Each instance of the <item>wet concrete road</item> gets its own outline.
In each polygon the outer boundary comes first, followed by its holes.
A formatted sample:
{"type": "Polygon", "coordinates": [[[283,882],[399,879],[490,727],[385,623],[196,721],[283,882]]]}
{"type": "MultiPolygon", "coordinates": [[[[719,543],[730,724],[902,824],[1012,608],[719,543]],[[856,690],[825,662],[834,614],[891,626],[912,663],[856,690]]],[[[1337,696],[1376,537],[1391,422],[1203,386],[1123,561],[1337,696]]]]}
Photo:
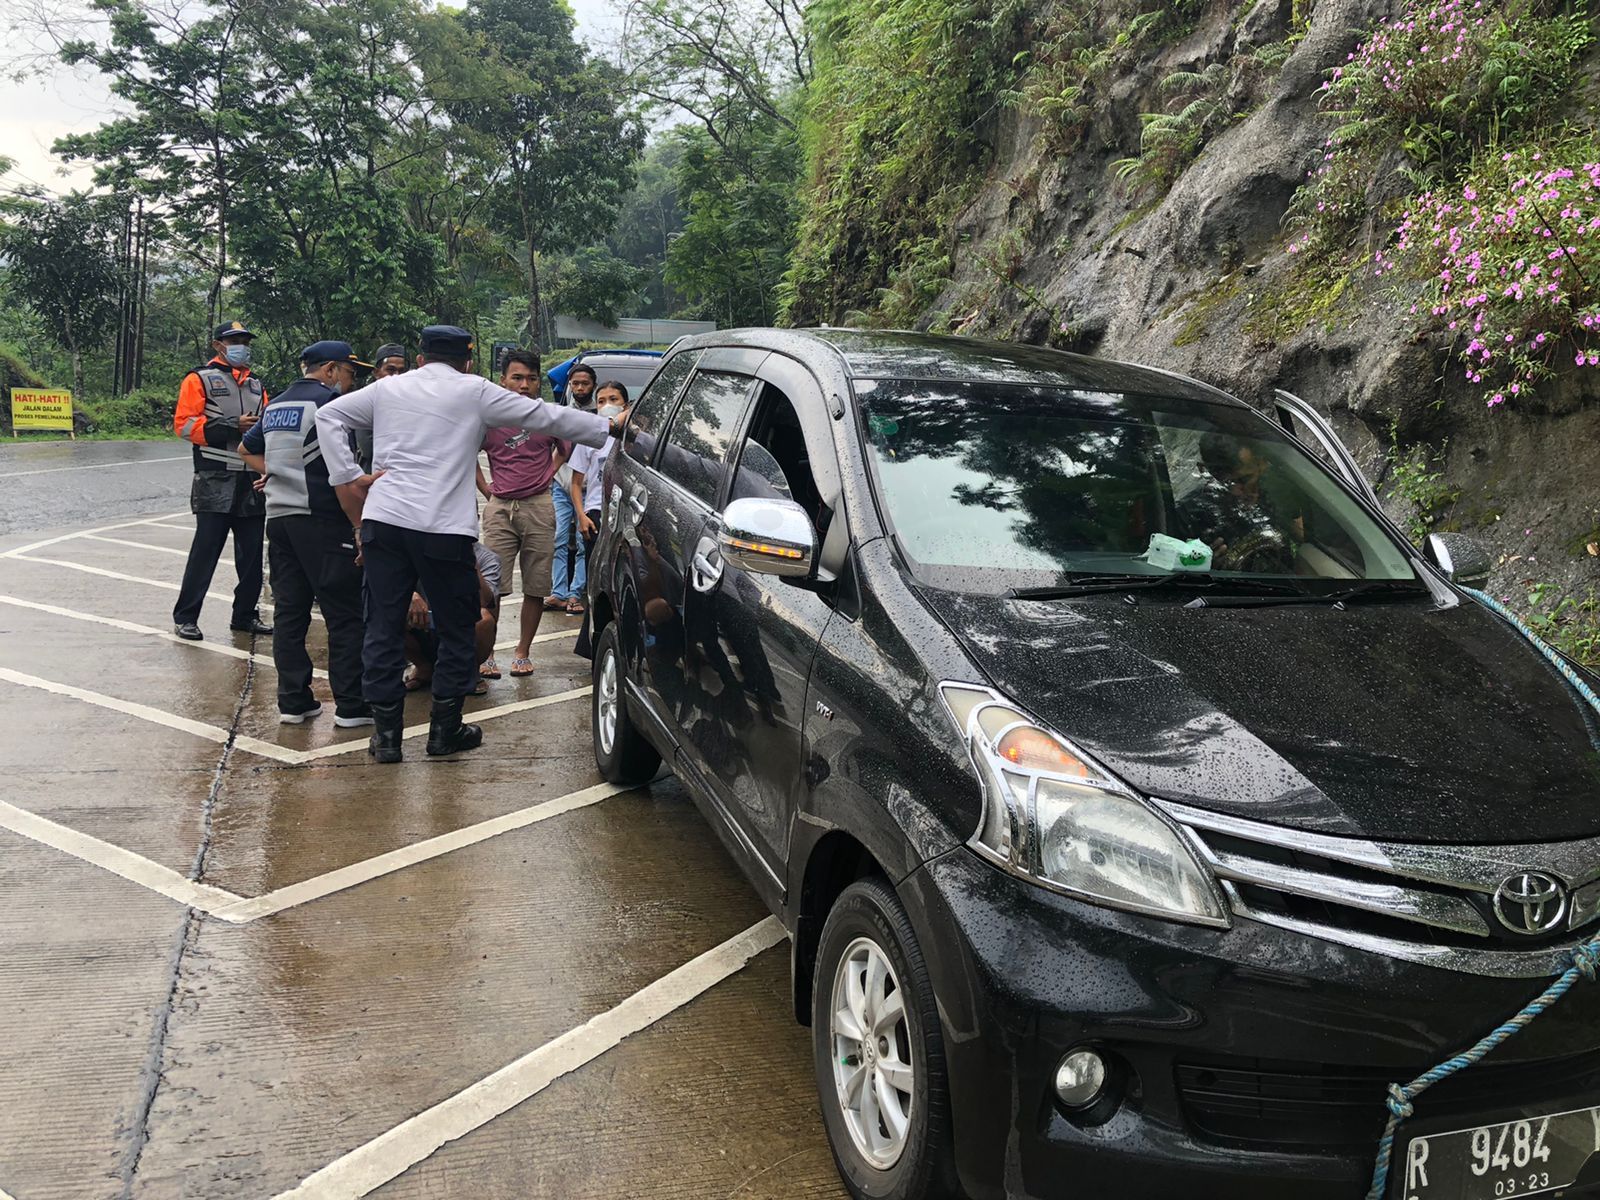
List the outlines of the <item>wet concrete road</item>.
{"type": "MultiPolygon", "coordinates": [[[[93,444],[0,450],[0,764],[0,1177],[0,1195],[19,1199],[303,1197],[842,1197],[817,1117],[807,1035],[789,1016],[787,944],[684,794],[669,777],[628,793],[600,785],[589,750],[586,664],[571,653],[574,620],[547,619],[531,679],[497,681],[469,706],[485,721],[485,748],[450,761],[428,761],[415,740],[398,768],[371,764],[362,730],[334,730],[329,715],[300,727],[277,726],[270,646],[226,631],[232,572],[225,555],[200,624],[209,640],[195,646],[170,637],[170,611],[189,538],[188,465],[169,443],[93,444]]],[[[324,661],[320,623],[312,626],[313,659],[324,661]]],[[[425,698],[412,699],[411,723],[426,722],[425,698]]]]}

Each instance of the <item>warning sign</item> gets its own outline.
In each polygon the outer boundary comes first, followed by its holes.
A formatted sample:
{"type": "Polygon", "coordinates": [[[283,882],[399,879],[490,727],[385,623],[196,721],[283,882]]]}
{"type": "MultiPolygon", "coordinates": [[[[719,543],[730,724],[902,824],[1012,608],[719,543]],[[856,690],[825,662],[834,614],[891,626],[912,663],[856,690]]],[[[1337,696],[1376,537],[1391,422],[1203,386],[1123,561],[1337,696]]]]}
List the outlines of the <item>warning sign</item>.
{"type": "Polygon", "coordinates": [[[39,389],[13,388],[11,392],[12,430],[52,430],[73,431],[73,409],[71,392],[63,389],[39,389]]]}

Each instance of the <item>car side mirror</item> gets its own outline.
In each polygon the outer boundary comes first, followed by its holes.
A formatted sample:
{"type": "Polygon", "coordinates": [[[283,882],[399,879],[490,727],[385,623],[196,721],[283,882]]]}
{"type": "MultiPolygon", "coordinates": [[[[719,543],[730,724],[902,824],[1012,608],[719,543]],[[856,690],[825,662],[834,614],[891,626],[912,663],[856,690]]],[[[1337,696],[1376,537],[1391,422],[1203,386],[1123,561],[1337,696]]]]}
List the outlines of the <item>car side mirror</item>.
{"type": "Polygon", "coordinates": [[[717,539],[723,559],[750,573],[802,578],[809,578],[815,569],[816,533],[810,517],[800,505],[790,500],[775,498],[744,498],[730,502],[722,514],[717,539]]]}
{"type": "Polygon", "coordinates": [[[1427,560],[1442,571],[1453,582],[1464,586],[1481,587],[1487,583],[1492,564],[1487,548],[1473,536],[1457,533],[1435,533],[1427,536],[1422,549],[1427,560]]]}

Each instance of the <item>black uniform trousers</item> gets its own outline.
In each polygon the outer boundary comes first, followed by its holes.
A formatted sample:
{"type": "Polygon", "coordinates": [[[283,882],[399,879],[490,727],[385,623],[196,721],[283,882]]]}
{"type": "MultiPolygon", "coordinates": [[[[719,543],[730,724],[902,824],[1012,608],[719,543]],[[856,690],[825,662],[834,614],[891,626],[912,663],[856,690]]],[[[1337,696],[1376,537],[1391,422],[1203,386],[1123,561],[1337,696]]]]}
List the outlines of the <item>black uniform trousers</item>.
{"type": "Polygon", "coordinates": [[[305,646],[313,602],[319,607],[327,629],[329,682],[340,715],[357,715],[365,711],[362,695],[362,569],[356,564],[354,536],[348,521],[307,514],[273,517],[265,523],[274,594],[273,645],[279,711],[302,714],[317,705],[311,688],[313,665],[305,646]]]}
{"type": "Polygon", "coordinates": [[[219,559],[230,534],[233,538],[234,560],[238,581],[234,592],[230,626],[246,626],[256,617],[263,580],[264,515],[248,493],[253,476],[243,472],[229,472],[236,494],[230,511],[195,511],[196,526],[173,615],[174,624],[197,623],[219,559]],[[246,495],[237,495],[239,488],[245,489],[246,495]]]}
{"type": "Polygon", "coordinates": [[[368,519],[361,526],[366,624],[363,649],[363,689],[366,700],[373,704],[391,704],[404,701],[405,639],[407,614],[413,593],[420,590],[428,597],[437,639],[437,653],[432,681],[433,697],[447,700],[465,697],[473,690],[479,675],[474,633],[480,613],[480,592],[471,536],[422,532],[368,519]]]}

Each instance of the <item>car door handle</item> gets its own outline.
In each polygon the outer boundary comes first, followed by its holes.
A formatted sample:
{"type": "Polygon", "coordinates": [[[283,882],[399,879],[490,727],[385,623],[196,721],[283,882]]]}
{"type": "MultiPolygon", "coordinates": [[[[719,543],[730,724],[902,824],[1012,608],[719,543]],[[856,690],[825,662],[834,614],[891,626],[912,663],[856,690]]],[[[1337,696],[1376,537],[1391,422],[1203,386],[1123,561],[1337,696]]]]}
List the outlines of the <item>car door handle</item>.
{"type": "Polygon", "coordinates": [[[628,497],[628,504],[636,518],[642,518],[647,507],[648,499],[648,492],[641,488],[628,497]]]}
{"type": "Polygon", "coordinates": [[[714,539],[708,536],[700,540],[691,559],[691,580],[694,587],[698,592],[707,593],[714,589],[722,576],[724,564],[714,539]]]}

